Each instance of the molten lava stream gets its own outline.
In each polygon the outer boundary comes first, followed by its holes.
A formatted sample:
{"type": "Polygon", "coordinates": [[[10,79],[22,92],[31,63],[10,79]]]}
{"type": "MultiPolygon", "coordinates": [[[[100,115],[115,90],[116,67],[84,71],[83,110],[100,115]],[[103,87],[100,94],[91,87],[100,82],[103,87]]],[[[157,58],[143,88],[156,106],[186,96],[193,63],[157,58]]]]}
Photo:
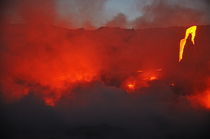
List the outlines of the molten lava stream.
{"type": "Polygon", "coordinates": [[[141,88],[148,87],[150,86],[150,82],[155,81],[153,80],[157,80],[161,77],[160,76],[162,69],[156,69],[154,70],[145,71],[141,70],[137,71],[138,74],[135,76],[129,77],[124,83],[123,88],[128,92],[132,92],[141,88]]]}
{"type": "Polygon", "coordinates": [[[195,38],[196,34],[197,26],[192,26],[190,27],[186,30],[184,39],[180,40],[180,44],[179,57],[179,61],[180,63],[183,57],[184,50],[186,43],[187,40],[190,34],[191,34],[191,40],[194,46],[195,44],[195,38]]]}

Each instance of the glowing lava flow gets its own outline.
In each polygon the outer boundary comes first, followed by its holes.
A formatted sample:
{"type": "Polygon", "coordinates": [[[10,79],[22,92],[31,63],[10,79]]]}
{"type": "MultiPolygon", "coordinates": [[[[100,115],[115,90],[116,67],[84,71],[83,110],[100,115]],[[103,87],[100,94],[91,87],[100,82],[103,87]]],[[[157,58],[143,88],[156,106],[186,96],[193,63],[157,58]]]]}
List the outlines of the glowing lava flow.
{"type": "Polygon", "coordinates": [[[194,41],[196,34],[197,26],[192,26],[190,27],[186,30],[185,37],[185,38],[180,41],[180,45],[179,56],[179,63],[181,61],[183,57],[184,49],[186,42],[186,41],[191,33],[191,40],[194,46],[195,42],[195,39],[194,41]]]}
{"type": "Polygon", "coordinates": [[[128,82],[127,84],[127,88],[130,90],[135,90],[136,88],[136,83],[134,82],[128,82]]]}
{"type": "Polygon", "coordinates": [[[123,87],[126,91],[131,92],[132,92],[141,88],[148,87],[150,86],[150,82],[160,79],[162,69],[155,69],[157,70],[152,70],[146,71],[140,70],[136,72],[139,73],[135,75],[130,77],[124,82],[123,87]]]}

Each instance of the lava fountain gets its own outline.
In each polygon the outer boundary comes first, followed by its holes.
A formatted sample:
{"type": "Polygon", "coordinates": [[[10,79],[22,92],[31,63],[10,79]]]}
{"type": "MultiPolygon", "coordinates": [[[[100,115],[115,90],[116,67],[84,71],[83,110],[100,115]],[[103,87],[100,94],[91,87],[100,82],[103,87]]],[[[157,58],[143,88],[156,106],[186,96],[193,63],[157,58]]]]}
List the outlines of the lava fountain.
{"type": "Polygon", "coordinates": [[[180,40],[180,44],[179,57],[179,61],[180,63],[183,57],[184,50],[186,43],[186,42],[190,34],[191,36],[191,41],[193,44],[194,46],[195,44],[195,38],[196,34],[197,26],[193,26],[189,27],[186,31],[184,39],[180,40]]]}

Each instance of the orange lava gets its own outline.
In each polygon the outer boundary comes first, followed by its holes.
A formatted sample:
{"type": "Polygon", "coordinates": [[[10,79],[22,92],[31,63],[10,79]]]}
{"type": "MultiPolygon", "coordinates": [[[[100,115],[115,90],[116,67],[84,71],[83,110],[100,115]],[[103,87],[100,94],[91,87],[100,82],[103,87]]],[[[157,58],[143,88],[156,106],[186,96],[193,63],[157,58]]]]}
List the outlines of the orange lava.
{"type": "Polygon", "coordinates": [[[179,58],[179,62],[182,60],[185,46],[187,40],[190,34],[191,34],[191,40],[194,46],[195,42],[195,38],[196,34],[197,26],[192,26],[190,27],[186,30],[186,31],[184,39],[181,40],[180,43],[179,58]]]}
{"type": "Polygon", "coordinates": [[[128,82],[127,85],[127,89],[130,90],[135,90],[136,86],[135,82],[128,82]]]}
{"type": "Polygon", "coordinates": [[[136,72],[139,73],[135,76],[132,76],[128,78],[125,82],[125,86],[124,88],[128,91],[134,91],[141,88],[145,87],[149,87],[151,81],[154,81],[159,79],[161,74],[160,74],[162,70],[163,69],[158,69],[154,70],[147,70],[149,71],[139,70],[136,72]]]}

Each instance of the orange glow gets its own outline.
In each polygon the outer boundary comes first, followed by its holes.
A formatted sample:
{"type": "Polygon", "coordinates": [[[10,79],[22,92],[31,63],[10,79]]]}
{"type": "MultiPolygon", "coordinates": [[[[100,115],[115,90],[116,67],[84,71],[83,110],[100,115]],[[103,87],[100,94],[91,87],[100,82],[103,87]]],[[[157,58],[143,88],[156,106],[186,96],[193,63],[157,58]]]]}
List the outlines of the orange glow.
{"type": "Polygon", "coordinates": [[[55,102],[56,101],[52,98],[45,98],[44,101],[46,105],[53,107],[56,105],[55,102]]]}
{"type": "Polygon", "coordinates": [[[210,109],[210,89],[208,90],[203,93],[198,94],[193,96],[190,96],[189,98],[194,105],[199,105],[207,109],[210,109]]]}
{"type": "Polygon", "coordinates": [[[130,82],[127,84],[127,88],[130,90],[135,90],[135,84],[136,86],[135,82],[130,82]]]}
{"type": "Polygon", "coordinates": [[[188,98],[193,105],[194,106],[199,106],[210,110],[210,77],[207,81],[207,87],[204,91],[200,92],[197,92],[197,93],[193,95],[188,97],[188,98]]]}
{"type": "Polygon", "coordinates": [[[186,44],[186,42],[190,34],[191,34],[191,40],[194,46],[195,44],[195,38],[196,34],[197,26],[192,26],[190,27],[186,30],[186,31],[184,39],[180,40],[180,44],[179,57],[179,62],[182,60],[185,46],[186,44]]]}
{"type": "Polygon", "coordinates": [[[150,81],[155,80],[158,78],[155,76],[151,76],[149,79],[150,81]]]}
{"type": "Polygon", "coordinates": [[[210,109],[210,91],[208,91],[204,96],[204,98],[202,100],[203,103],[206,108],[210,109]]]}
{"type": "Polygon", "coordinates": [[[24,40],[19,41],[19,38],[14,39],[11,37],[13,41],[8,41],[8,53],[4,55],[5,60],[7,64],[4,68],[4,73],[2,73],[0,84],[4,87],[0,88],[3,90],[5,98],[9,100],[13,101],[23,98],[23,96],[27,95],[31,90],[35,90],[36,95],[40,96],[45,103],[50,106],[54,106],[67,89],[70,91],[76,85],[80,83],[85,83],[90,82],[96,79],[99,75],[102,65],[99,60],[101,56],[96,48],[95,42],[82,36],[76,36],[69,41],[65,33],[61,32],[56,32],[53,28],[49,27],[35,26],[29,25],[23,27],[23,30],[17,31],[21,34],[24,34],[24,40]]]}
{"type": "Polygon", "coordinates": [[[157,80],[159,78],[160,74],[159,72],[162,72],[159,70],[154,70],[156,71],[151,71],[143,72],[142,75],[141,74],[143,80],[146,81],[150,81],[157,80]]]}
{"type": "Polygon", "coordinates": [[[139,73],[135,76],[129,77],[125,82],[125,89],[128,91],[132,91],[145,87],[149,87],[151,81],[158,80],[160,77],[162,69],[158,69],[154,70],[147,70],[149,71],[139,70],[136,72],[139,73]]]}

